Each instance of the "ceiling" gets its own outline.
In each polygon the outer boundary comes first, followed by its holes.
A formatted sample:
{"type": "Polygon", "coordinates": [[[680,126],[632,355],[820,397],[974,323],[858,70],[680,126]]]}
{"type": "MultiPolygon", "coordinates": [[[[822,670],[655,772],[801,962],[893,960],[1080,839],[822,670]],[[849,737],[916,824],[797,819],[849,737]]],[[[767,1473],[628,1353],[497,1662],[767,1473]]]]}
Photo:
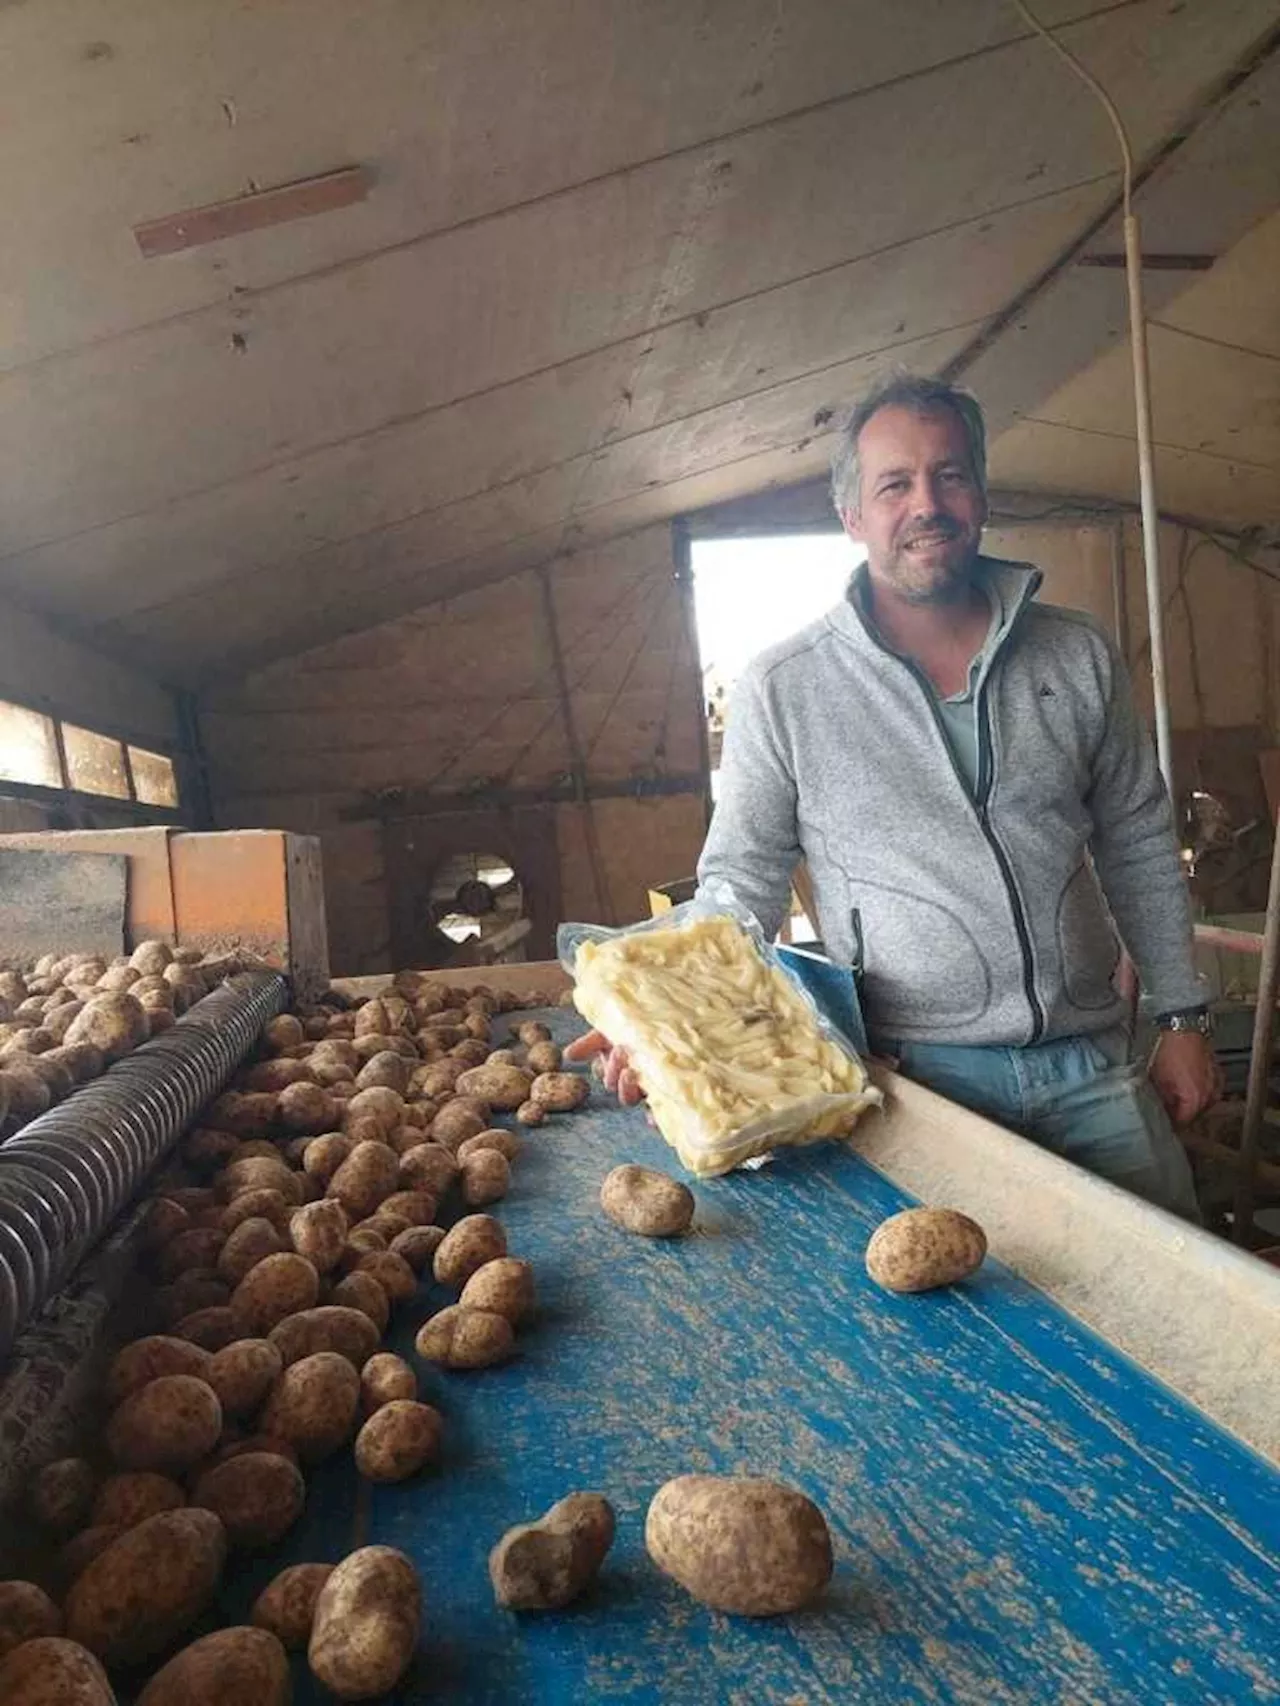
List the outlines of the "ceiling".
{"type": "MultiPolygon", "coordinates": [[[[988,403],[1007,477],[1048,485],[1066,446],[1100,491],[1110,477],[1095,446],[1127,426],[1120,358],[1105,354],[1124,330],[1123,275],[1070,264],[1080,247],[1117,247],[1115,145],[1091,98],[1003,0],[379,0],[239,0],[0,0],[0,62],[7,68],[0,266],[0,594],[176,684],[200,685],[501,576],[593,539],[820,471],[841,406],[891,364],[961,373],[988,403]],[[130,231],[135,223],[360,162],[373,172],[373,193],[356,206],[145,261],[130,231]]],[[[1220,270],[1274,269],[1280,188],[1280,0],[1038,0],[1038,9],[1113,92],[1132,130],[1149,244],[1227,257],[1220,270]]],[[[1156,338],[1199,351],[1187,371],[1235,397],[1224,363],[1186,334],[1216,327],[1272,365],[1235,442],[1226,419],[1205,447],[1195,408],[1166,386],[1156,422],[1173,452],[1275,466],[1274,320],[1252,285],[1249,336],[1236,336],[1239,290],[1212,272],[1195,282],[1212,300],[1187,311],[1185,275],[1152,275],[1156,338]]]]}

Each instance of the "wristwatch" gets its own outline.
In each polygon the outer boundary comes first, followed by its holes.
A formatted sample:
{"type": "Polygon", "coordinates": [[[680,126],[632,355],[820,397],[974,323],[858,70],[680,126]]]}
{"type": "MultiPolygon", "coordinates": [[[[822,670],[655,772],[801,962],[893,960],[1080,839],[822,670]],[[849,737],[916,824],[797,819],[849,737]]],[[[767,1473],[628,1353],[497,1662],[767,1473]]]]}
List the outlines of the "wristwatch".
{"type": "Polygon", "coordinates": [[[1205,1005],[1192,1008],[1172,1011],[1158,1015],[1155,1022],[1159,1030],[1173,1033],[1194,1031],[1207,1038],[1212,1038],[1214,1029],[1211,1013],[1205,1005]]]}

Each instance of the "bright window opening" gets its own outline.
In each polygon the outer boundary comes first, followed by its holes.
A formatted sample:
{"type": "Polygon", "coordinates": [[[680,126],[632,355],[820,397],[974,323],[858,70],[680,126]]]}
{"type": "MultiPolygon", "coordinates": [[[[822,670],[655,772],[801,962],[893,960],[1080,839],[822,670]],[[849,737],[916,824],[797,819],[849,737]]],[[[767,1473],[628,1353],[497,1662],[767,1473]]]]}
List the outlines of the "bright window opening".
{"type": "Polygon", "coordinates": [[[63,723],[63,736],[69,784],[74,791],[127,800],[130,794],[122,744],[117,740],[71,724],[63,723]]]}
{"type": "Polygon", "coordinates": [[[143,804],[176,809],[179,803],[174,763],[169,757],[130,745],[128,751],[137,800],[143,804]]]}
{"type": "Polygon", "coordinates": [[[0,701],[0,780],[53,788],[62,787],[55,728],[52,718],[24,707],[0,701]]]}

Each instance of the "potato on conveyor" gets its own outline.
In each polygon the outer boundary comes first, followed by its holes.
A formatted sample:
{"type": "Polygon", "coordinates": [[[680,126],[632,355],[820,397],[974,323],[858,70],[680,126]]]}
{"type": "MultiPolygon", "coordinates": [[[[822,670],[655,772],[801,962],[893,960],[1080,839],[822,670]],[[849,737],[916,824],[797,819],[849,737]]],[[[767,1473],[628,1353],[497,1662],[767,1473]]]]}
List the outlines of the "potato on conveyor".
{"type": "Polygon", "coordinates": [[[695,1208],[695,1200],[689,1188],[661,1171],[634,1164],[624,1164],[613,1169],[605,1178],[600,1193],[601,1205],[610,1219],[627,1231],[650,1237],[671,1237],[685,1232],[691,1224],[695,1208]]]}
{"type": "Polygon", "coordinates": [[[357,1143],[330,1179],[326,1190],[327,1196],[338,1199],[353,1224],[373,1213],[384,1199],[399,1187],[400,1156],[384,1141],[364,1140],[357,1143]]]}
{"type": "Polygon", "coordinates": [[[530,1097],[534,1075],[518,1067],[486,1064],[464,1072],[457,1082],[457,1090],[462,1094],[479,1098],[494,1108],[510,1111],[518,1107],[530,1097]]]}
{"type": "Polygon", "coordinates": [[[204,1376],[218,1397],[225,1417],[240,1418],[251,1414],[259,1408],[284,1366],[278,1347],[266,1339],[246,1339],[225,1346],[214,1354],[204,1376]]]}
{"type": "Polygon", "coordinates": [[[562,1608],[580,1596],[594,1580],[615,1537],[615,1516],[609,1501],[597,1493],[574,1493],[559,1501],[537,1521],[508,1529],[489,1555],[489,1573],[498,1605],[514,1610],[542,1610],[562,1608]]]}
{"type": "Polygon", "coordinates": [[[276,1544],[301,1516],[305,1501],[305,1485],[299,1469],[277,1453],[244,1452],[203,1471],[192,1491],[191,1506],[213,1511],[223,1523],[229,1545],[256,1550],[276,1544]]]}
{"type": "Polygon", "coordinates": [[[588,1098],[590,1091],[590,1080],[583,1075],[560,1071],[550,1071],[542,1073],[533,1079],[528,1099],[548,1112],[569,1112],[582,1105],[588,1098]]]}
{"type": "Polygon", "coordinates": [[[242,1221],[227,1237],[216,1257],[216,1271],[234,1290],[254,1267],[268,1256],[280,1253],[286,1248],[285,1242],[270,1220],[263,1217],[251,1217],[242,1221]]]}
{"type": "Polygon", "coordinates": [[[302,1563],[287,1568],[274,1578],[256,1599],[251,1614],[251,1624],[271,1631],[290,1652],[307,1646],[313,1625],[316,1606],[321,1590],[332,1573],[333,1565],[317,1563],[302,1563]]]}
{"type": "Polygon", "coordinates": [[[340,1304],[318,1306],[287,1317],[272,1329],[268,1342],[276,1351],[286,1367],[321,1351],[335,1352],[345,1358],[357,1369],[362,1368],[377,1348],[380,1330],[363,1310],[340,1304]]]}
{"type": "Polygon", "coordinates": [[[357,1270],[346,1275],[332,1288],[331,1306],[349,1307],[362,1313],[372,1322],[379,1336],[386,1331],[390,1319],[391,1305],[385,1291],[372,1275],[357,1270]]]}
{"type": "Polygon", "coordinates": [[[73,1641],[57,1637],[39,1637],[25,1642],[0,1661],[0,1700],[15,1706],[116,1706],[116,1697],[98,1660],[84,1647],[73,1641]]]}
{"type": "Polygon", "coordinates": [[[392,1303],[406,1301],[414,1295],[417,1287],[417,1275],[404,1258],[385,1249],[366,1252],[357,1263],[356,1271],[369,1273],[382,1287],[392,1303]]]}
{"type": "Polygon", "coordinates": [[[212,1600],[226,1554],[226,1537],[220,1520],[210,1511],[189,1508],[157,1515],[121,1536],[88,1564],[69,1591],[65,1604],[66,1632],[110,1666],[138,1663],[166,1650],[200,1616],[212,1600]]]}
{"type": "Polygon", "coordinates": [[[269,1255],[254,1266],[236,1288],[230,1301],[232,1311],[246,1332],[254,1336],[264,1336],[286,1316],[315,1307],[318,1298],[319,1280],[315,1267],[303,1257],[291,1251],[269,1255]]]}
{"type": "Polygon", "coordinates": [[[721,1611],[752,1616],[769,1616],[798,1610],[818,1596],[831,1576],[833,1565],[830,1535],[821,1512],[806,1496],[783,1484],[763,1478],[684,1475],[666,1483],[653,1498],[646,1517],[645,1543],[653,1562],[697,1599],[721,1611]]]}
{"type": "Polygon", "coordinates": [[[900,1293],[914,1293],[956,1283],[979,1269],[986,1255],[987,1245],[985,1234],[976,1222],[958,1211],[944,1208],[914,1208],[895,1214],[878,1226],[868,1243],[865,1260],[868,1274],[881,1288],[900,1293]]]}
{"type": "Polygon", "coordinates": [[[404,1358],[389,1352],[380,1352],[370,1357],[361,1369],[361,1396],[364,1412],[368,1415],[389,1402],[399,1399],[414,1399],[417,1395],[417,1381],[414,1372],[404,1358]]]}
{"type": "Polygon", "coordinates": [[[526,1260],[510,1257],[499,1257],[483,1265],[466,1282],[459,1299],[460,1306],[490,1311],[503,1316],[515,1326],[527,1318],[534,1308],[535,1294],[532,1266],[526,1260]]]}
{"type": "Polygon", "coordinates": [[[36,1583],[20,1580],[0,1581],[0,1658],[25,1641],[41,1636],[59,1635],[62,1631],[62,1617],[54,1601],[36,1583]]]}
{"type": "Polygon", "coordinates": [[[71,1533],[88,1517],[98,1478],[91,1464],[83,1458],[70,1457],[55,1460],[45,1465],[37,1475],[29,1497],[30,1509],[36,1520],[53,1533],[62,1535],[71,1533]]]}
{"type": "Polygon", "coordinates": [[[223,1421],[219,1399],[206,1381],[189,1375],[169,1375],[153,1380],[126,1399],[110,1418],[106,1430],[106,1445],[113,1459],[124,1469],[150,1470],[179,1475],[213,1450],[221,1433],[223,1421]]]}
{"type": "Polygon", "coordinates": [[[340,1202],[331,1197],[296,1208],[289,1220],[289,1233],[295,1252],[307,1259],[321,1275],[336,1267],[341,1259],[350,1228],[347,1213],[340,1202]]]}
{"type": "Polygon", "coordinates": [[[438,1312],[423,1323],[416,1336],[415,1349],[425,1359],[454,1370],[472,1370],[490,1366],[507,1359],[514,1350],[514,1330],[507,1318],[492,1311],[452,1305],[438,1312]]]}
{"type": "Polygon", "coordinates": [[[118,1525],[93,1525],[82,1530],[69,1540],[62,1550],[58,1561],[62,1580],[68,1586],[76,1580],[90,1563],[127,1531],[118,1525]]]}
{"type": "Polygon", "coordinates": [[[358,1549],[336,1566],[319,1594],[307,1657],[314,1676],[342,1700],[368,1699],[391,1692],[410,1666],[417,1644],[421,1610],[421,1591],[416,1571],[405,1554],[383,1545],[358,1549]]]}
{"type": "Polygon", "coordinates": [[[379,1406],[363,1425],[356,1438],[354,1452],[356,1468],[367,1479],[381,1483],[392,1483],[406,1479],[439,1457],[444,1420],[437,1410],[412,1398],[393,1398],[379,1406]]]}
{"type": "Polygon", "coordinates": [[[461,1218],[448,1232],[437,1249],[433,1262],[433,1274],[439,1284],[460,1288],[485,1263],[506,1254],[507,1248],[505,1233],[500,1223],[491,1215],[473,1214],[461,1218]]]}
{"type": "Polygon", "coordinates": [[[332,1351],[312,1354],[287,1367],[270,1394],[259,1421],[263,1431],[276,1434],[295,1447],[303,1463],[315,1463],[332,1454],[350,1437],[357,1414],[360,1390],[359,1376],[351,1361],[332,1351]]]}
{"type": "Polygon", "coordinates": [[[127,1471],[104,1479],[94,1501],[91,1522],[94,1527],[112,1526],[122,1531],[135,1527],[152,1516],[184,1507],[187,1501],[183,1488],[172,1478],[149,1471],[127,1471]]]}
{"type": "Polygon", "coordinates": [[[460,1172],[460,1192],[465,1205],[472,1208],[480,1208],[502,1199],[510,1190],[510,1166],[505,1156],[495,1149],[484,1148],[473,1152],[462,1160],[460,1172]]]}
{"type": "Polygon", "coordinates": [[[418,1224],[392,1238],[390,1250],[404,1259],[416,1273],[421,1273],[430,1265],[439,1246],[445,1235],[445,1229],[437,1225],[418,1224]]]}
{"type": "Polygon", "coordinates": [[[243,1626],[219,1630],[187,1646],[159,1670],[137,1698],[136,1706],[290,1706],[291,1684],[287,1656],[281,1642],[266,1629],[243,1626]]]}

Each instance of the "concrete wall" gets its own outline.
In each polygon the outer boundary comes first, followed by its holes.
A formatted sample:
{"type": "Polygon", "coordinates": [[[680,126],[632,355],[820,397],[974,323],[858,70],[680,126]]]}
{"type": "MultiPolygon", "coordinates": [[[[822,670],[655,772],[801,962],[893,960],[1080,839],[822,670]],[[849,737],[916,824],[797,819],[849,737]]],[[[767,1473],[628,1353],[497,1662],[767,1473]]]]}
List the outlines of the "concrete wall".
{"type": "Polygon", "coordinates": [[[268,667],[203,699],[200,712],[218,827],[273,825],[321,834],[334,972],[353,974],[387,968],[395,957],[393,900],[387,877],[387,838],[397,820],[446,832],[448,819],[472,816],[494,796],[532,806],[554,837],[561,917],[622,920],[644,915],[647,886],[690,874],[702,837],[700,689],[683,594],[674,576],[671,531],[663,524],[558,561],[545,571],[523,573],[268,667]],[[605,793],[587,808],[565,797],[574,762],[558,684],[555,641],[559,641],[574,730],[591,789],[605,793]],[[643,798],[621,797],[628,786],[681,787],[687,790],[643,798]],[[598,875],[590,855],[592,821],[600,856],[598,875]]]}

